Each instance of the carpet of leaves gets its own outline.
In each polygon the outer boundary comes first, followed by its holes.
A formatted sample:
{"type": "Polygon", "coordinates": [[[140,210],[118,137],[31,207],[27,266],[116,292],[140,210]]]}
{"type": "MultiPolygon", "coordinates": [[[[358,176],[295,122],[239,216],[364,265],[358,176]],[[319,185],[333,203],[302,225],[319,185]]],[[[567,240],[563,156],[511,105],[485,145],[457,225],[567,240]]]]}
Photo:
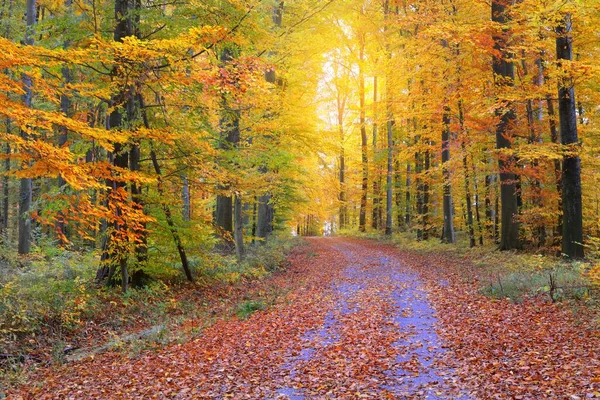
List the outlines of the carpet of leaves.
{"type": "Polygon", "coordinates": [[[10,399],[94,399],[233,398],[237,399],[334,398],[390,398],[571,399],[600,397],[600,334],[587,310],[574,315],[572,308],[535,298],[516,304],[490,299],[479,294],[477,282],[465,283],[458,261],[443,255],[422,255],[375,242],[350,239],[312,239],[310,250],[294,256],[287,271],[272,278],[273,282],[290,291],[283,300],[266,310],[254,313],[248,320],[228,319],[219,321],[188,341],[130,357],[112,351],[54,369],[42,369],[25,385],[6,394],[10,399]],[[429,304],[436,310],[436,322],[424,325],[428,335],[439,336],[441,346],[427,344],[417,333],[398,322],[411,315],[410,304],[404,310],[394,293],[417,289],[410,285],[417,285],[426,298],[418,301],[429,304]],[[386,267],[417,276],[417,280],[406,279],[404,275],[386,274],[386,267]],[[355,266],[349,275],[349,262],[355,266]],[[431,366],[424,365],[430,358],[433,362],[431,366]],[[392,261],[381,264],[386,256],[392,261]]]}

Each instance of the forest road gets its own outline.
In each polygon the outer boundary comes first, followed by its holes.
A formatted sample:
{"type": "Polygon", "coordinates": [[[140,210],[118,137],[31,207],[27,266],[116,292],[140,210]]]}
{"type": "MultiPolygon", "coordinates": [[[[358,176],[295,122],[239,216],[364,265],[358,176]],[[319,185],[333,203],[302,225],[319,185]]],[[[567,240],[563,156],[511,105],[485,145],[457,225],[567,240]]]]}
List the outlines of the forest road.
{"type": "Polygon", "coordinates": [[[438,325],[435,311],[427,296],[431,287],[443,288],[444,282],[432,282],[431,276],[426,280],[391,246],[372,241],[344,238],[312,238],[293,252],[288,267],[266,279],[259,292],[249,292],[248,296],[269,297],[267,292],[275,293],[273,305],[246,318],[223,318],[186,341],[134,354],[113,351],[40,372],[35,381],[23,386],[11,398],[44,399],[365,399],[467,399],[459,388],[452,369],[443,362],[446,350],[437,333],[438,325]]]}
{"type": "Polygon", "coordinates": [[[324,267],[337,266],[338,272],[330,283],[330,295],[322,325],[317,328],[304,331],[301,336],[302,345],[289,357],[282,368],[287,372],[285,379],[288,385],[277,389],[277,398],[287,399],[334,398],[346,397],[367,398],[435,399],[439,398],[468,399],[453,383],[452,370],[439,362],[445,350],[436,332],[437,320],[435,311],[427,296],[427,289],[418,273],[409,268],[398,255],[389,252],[389,246],[382,246],[376,242],[342,238],[315,238],[309,240],[324,267]]]}

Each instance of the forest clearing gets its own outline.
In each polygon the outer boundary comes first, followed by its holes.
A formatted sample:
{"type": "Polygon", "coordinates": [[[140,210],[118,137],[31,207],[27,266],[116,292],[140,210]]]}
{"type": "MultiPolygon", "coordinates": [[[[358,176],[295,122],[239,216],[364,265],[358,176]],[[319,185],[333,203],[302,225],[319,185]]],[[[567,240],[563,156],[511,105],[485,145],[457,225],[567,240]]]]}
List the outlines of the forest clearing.
{"type": "Polygon", "coordinates": [[[334,398],[565,399],[600,398],[600,138],[600,0],[0,0],[0,340],[0,398],[214,398],[289,399],[334,398]]]}

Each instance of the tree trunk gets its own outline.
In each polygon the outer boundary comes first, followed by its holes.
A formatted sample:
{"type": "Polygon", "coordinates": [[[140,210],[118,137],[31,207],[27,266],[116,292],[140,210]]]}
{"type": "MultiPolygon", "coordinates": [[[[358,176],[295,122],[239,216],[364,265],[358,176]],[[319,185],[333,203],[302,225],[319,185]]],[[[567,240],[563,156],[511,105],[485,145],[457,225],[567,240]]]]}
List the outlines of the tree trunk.
{"type": "MultiPolygon", "coordinates": [[[[32,219],[30,213],[33,194],[33,183],[31,178],[22,178],[20,181],[19,202],[18,245],[18,253],[23,255],[29,253],[31,248],[31,241],[32,219]]],[[[34,43],[34,33],[33,28],[36,22],[36,0],[26,0],[26,23],[25,44],[31,47],[34,43]]],[[[24,73],[22,76],[23,90],[24,88],[23,102],[26,107],[31,107],[33,94],[31,89],[32,83],[31,77],[24,73]]],[[[25,131],[21,130],[21,135],[23,139],[27,140],[28,136],[25,131]]]]}
{"type": "Polygon", "coordinates": [[[366,232],[366,221],[368,189],[368,142],[366,128],[365,90],[364,60],[365,44],[365,39],[362,35],[360,39],[359,60],[359,101],[360,105],[359,114],[361,139],[362,182],[359,221],[359,232],[366,232]]]}
{"type": "MultiPolygon", "coordinates": [[[[238,110],[231,109],[225,96],[222,97],[222,109],[219,123],[221,132],[221,138],[220,149],[225,151],[234,149],[238,145],[240,138],[240,129],[239,125],[240,113],[238,110]]],[[[227,248],[233,244],[233,199],[231,195],[227,194],[218,194],[216,200],[216,210],[215,221],[219,231],[218,233],[223,241],[222,245],[227,248]]],[[[221,65],[225,66],[232,61],[234,57],[232,50],[226,47],[221,51],[220,58],[221,65]]],[[[224,191],[229,191],[231,188],[229,183],[219,185],[218,189],[224,191]]]]}
{"type": "MultiPolygon", "coordinates": [[[[186,252],[172,217],[171,210],[166,203],[162,202],[162,207],[168,226],[181,260],[184,272],[188,281],[192,282],[193,278],[186,252]]],[[[158,193],[161,199],[164,199],[165,195],[163,184],[162,172],[155,151],[152,149],[150,153],[151,158],[154,169],[157,176],[157,187],[158,193]]]]}
{"type": "Polygon", "coordinates": [[[474,160],[471,155],[471,163],[473,179],[474,187],[475,212],[475,216],[478,228],[479,238],[479,243],[482,247],[484,243],[483,237],[484,230],[482,225],[480,209],[479,194],[479,187],[477,173],[474,160]]]}
{"type": "Polygon", "coordinates": [[[373,155],[372,164],[373,162],[372,195],[372,228],[375,230],[379,229],[379,218],[381,205],[380,190],[378,179],[379,173],[377,172],[378,156],[378,122],[377,109],[378,83],[376,75],[373,79],[373,104],[374,109],[373,116],[372,136],[373,155]]]}
{"type": "MultiPolygon", "coordinates": [[[[554,160],[553,165],[555,180],[555,186],[558,194],[557,209],[557,213],[556,236],[562,236],[563,219],[562,190],[562,164],[560,160],[554,160]]],[[[559,142],[559,135],[556,120],[556,115],[553,101],[551,97],[547,95],[547,105],[549,118],[551,141],[557,145],[559,142]]]]}
{"type": "Polygon", "coordinates": [[[428,175],[431,165],[431,155],[429,150],[426,150],[424,157],[424,165],[425,179],[423,179],[423,211],[422,215],[423,235],[423,240],[429,240],[429,212],[430,194],[429,175],[428,175]]]}
{"type": "Polygon", "coordinates": [[[385,234],[389,236],[392,234],[392,212],[393,184],[392,180],[393,170],[393,126],[394,122],[392,120],[391,112],[388,112],[387,131],[387,162],[386,185],[386,219],[385,234]]]}
{"type": "Polygon", "coordinates": [[[4,162],[5,168],[5,173],[2,178],[2,186],[3,190],[2,201],[2,214],[3,218],[1,222],[1,229],[4,236],[5,243],[9,242],[8,241],[9,211],[10,206],[9,187],[9,179],[8,174],[11,169],[10,157],[11,151],[10,143],[7,143],[5,149],[5,155],[7,156],[4,162]]]}
{"type": "MultiPolygon", "coordinates": [[[[502,214],[501,219],[502,227],[500,239],[500,250],[520,249],[517,195],[517,176],[511,171],[515,166],[515,156],[499,154],[499,167],[502,214]]],[[[514,85],[514,64],[509,60],[511,56],[505,47],[506,37],[507,32],[503,30],[503,34],[494,35],[494,48],[500,56],[493,56],[493,69],[496,87],[500,89],[514,85]]],[[[500,119],[496,129],[496,146],[498,150],[504,151],[512,149],[512,127],[516,118],[515,110],[509,101],[505,107],[497,109],[496,114],[500,119]]],[[[506,7],[504,1],[494,0],[492,4],[492,21],[506,26],[508,20],[506,7]]]]}
{"type": "Polygon", "coordinates": [[[450,159],[450,107],[444,106],[442,138],[442,156],[443,190],[443,215],[444,221],[442,235],[442,243],[455,243],[455,235],[453,217],[453,213],[451,187],[451,181],[450,172],[448,166],[450,159]]]}
{"type": "MultiPolygon", "coordinates": [[[[422,220],[423,216],[423,203],[424,191],[422,173],[423,168],[422,163],[422,156],[420,152],[415,153],[415,164],[416,182],[415,180],[416,188],[416,208],[417,216],[421,219],[417,221],[418,225],[417,230],[417,240],[423,240],[422,220]]],[[[416,142],[418,143],[418,139],[416,142]]]]}
{"type": "Polygon", "coordinates": [[[411,184],[411,166],[410,161],[407,161],[406,176],[405,203],[406,201],[405,208],[405,223],[407,227],[410,226],[411,220],[411,194],[410,190],[411,184]]]}
{"type": "MultiPolygon", "coordinates": [[[[60,233],[58,239],[59,245],[63,246],[67,244],[64,239],[67,237],[67,229],[61,215],[59,213],[59,219],[56,224],[55,229],[60,233]]],[[[66,116],[70,116],[71,112],[71,100],[66,94],[62,94],[60,98],[61,108],[61,112],[66,116]]],[[[58,137],[57,143],[59,147],[63,147],[67,143],[68,137],[68,129],[65,127],[61,127],[58,137]]],[[[63,81],[63,85],[69,84],[71,81],[71,73],[69,67],[63,66],[61,70],[63,81]]],[[[59,174],[58,181],[58,185],[59,191],[65,184],[64,179],[59,174]]],[[[68,10],[71,5],[71,0],[65,0],[65,6],[68,10]]],[[[64,50],[70,46],[70,41],[66,40],[63,45],[64,50]]]]}
{"type": "MultiPolygon", "coordinates": [[[[273,231],[274,218],[275,210],[273,206],[271,193],[267,192],[259,196],[258,204],[257,225],[256,235],[260,238],[267,239],[273,231]]],[[[283,0],[277,0],[272,12],[272,22],[275,28],[281,27],[282,23],[284,3],[283,0]]],[[[265,73],[265,80],[272,84],[277,84],[277,77],[275,69],[271,69],[265,73]]],[[[266,168],[261,168],[261,171],[266,172],[266,168]]]]}
{"type": "Polygon", "coordinates": [[[191,202],[189,182],[188,177],[183,174],[181,178],[182,182],[182,191],[181,193],[183,206],[182,209],[182,215],[183,221],[191,221],[191,202]]]}
{"type": "Polygon", "coordinates": [[[265,194],[258,197],[258,212],[257,229],[256,233],[257,237],[265,239],[269,237],[273,231],[274,209],[271,203],[271,194],[265,194]]]}
{"type": "MultiPolygon", "coordinates": [[[[571,77],[561,77],[558,90],[561,142],[570,152],[564,156],[562,170],[563,235],[562,246],[562,253],[571,258],[584,258],[582,211],[581,171],[580,158],[576,152],[579,144],[577,128],[577,118],[575,94],[573,83],[571,77]]],[[[571,16],[567,14],[560,26],[556,29],[558,36],[556,40],[557,56],[560,67],[563,60],[569,62],[573,60],[572,36],[572,25],[571,16]]]]}
{"type": "Polygon", "coordinates": [[[238,262],[241,262],[244,258],[245,253],[243,233],[243,208],[241,196],[238,194],[236,194],[234,200],[234,237],[236,254],[238,262]]]}

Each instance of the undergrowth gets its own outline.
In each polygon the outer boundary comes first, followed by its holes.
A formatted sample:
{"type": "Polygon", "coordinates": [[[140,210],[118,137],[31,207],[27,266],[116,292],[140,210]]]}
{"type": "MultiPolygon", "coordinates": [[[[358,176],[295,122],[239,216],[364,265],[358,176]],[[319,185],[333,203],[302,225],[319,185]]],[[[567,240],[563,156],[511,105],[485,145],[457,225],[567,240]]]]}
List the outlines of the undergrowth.
{"type": "MultiPolygon", "coordinates": [[[[99,286],[94,280],[99,256],[93,252],[81,253],[57,249],[51,246],[35,248],[34,253],[26,258],[15,257],[14,250],[0,247],[0,352],[5,356],[0,361],[0,382],[17,379],[21,372],[18,367],[25,360],[43,361],[30,354],[44,354],[52,359],[43,362],[63,362],[70,346],[84,329],[95,329],[101,325],[103,332],[113,332],[117,344],[119,333],[154,325],[177,326],[194,319],[206,320],[219,317],[206,310],[211,307],[203,297],[204,288],[214,285],[232,285],[241,281],[261,279],[285,267],[287,257],[292,248],[302,242],[298,239],[275,236],[265,245],[249,246],[245,260],[239,264],[233,256],[210,253],[192,258],[193,270],[197,283],[191,286],[181,278],[176,265],[164,265],[161,270],[158,259],[143,269],[149,278],[143,287],[132,288],[123,294],[118,287],[99,286]]],[[[232,312],[245,319],[255,311],[267,306],[269,301],[258,298],[249,300],[238,306],[231,305],[232,312]]],[[[127,348],[145,348],[163,340],[163,336],[133,341],[127,348]],[[141,343],[150,340],[152,344],[141,343]]],[[[191,333],[198,331],[192,326],[191,333]]],[[[170,336],[178,336],[173,331],[170,336]]]]}
{"type": "Polygon", "coordinates": [[[446,244],[435,238],[420,241],[416,240],[414,232],[404,232],[396,233],[391,237],[372,232],[359,234],[360,237],[386,241],[400,248],[423,254],[444,253],[457,260],[468,261],[457,267],[463,278],[470,282],[477,281],[483,294],[496,298],[507,298],[514,302],[521,302],[524,297],[539,296],[546,296],[549,301],[559,301],[570,300],[587,302],[596,306],[599,302],[598,284],[591,278],[590,272],[600,259],[600,253],[589,250],[587,261],[570,261],[543,253],[541,248],[538,253],[531,251],[498,251],[497,245],[488,240],[484,246],[469,247],[467,235],[457,235],[457,244],[446,244]]]}

